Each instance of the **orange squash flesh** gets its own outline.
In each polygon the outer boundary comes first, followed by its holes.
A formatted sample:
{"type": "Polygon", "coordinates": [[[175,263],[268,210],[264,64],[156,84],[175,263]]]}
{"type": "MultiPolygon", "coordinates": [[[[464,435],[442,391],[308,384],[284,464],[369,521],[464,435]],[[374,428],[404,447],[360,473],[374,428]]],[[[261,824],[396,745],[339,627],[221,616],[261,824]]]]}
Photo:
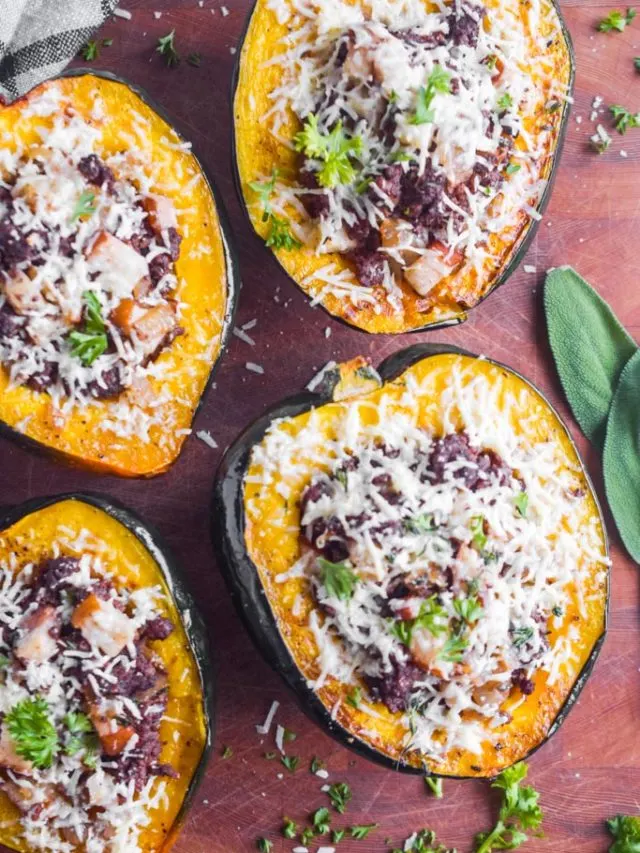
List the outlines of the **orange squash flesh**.
{"type": "MultiPolygon", "coordinates": [[[[162,750],[160,761],[171,764],[179,773],[178,779],[163,777],[167,797],[152,814],[151,821],[142,833],[140,849],[146,853],[158,853],[169,849],[177,831],[177,820],[209,742],[202,687],[199,670],[170,588],[150,550],[122,523],[103,510],[79,500],[66,499],[29,513],[0,533],[0,559],[4,564],[15,554],[18,569],[30,562],[36,564],[52,555],[53,542],[58,544],[61,555],[79,556],[86,552],[99,554],[106,569],[113,572],[115,585],[132,589],[159,585],[165,598],[157,603],[160,614],[171,620],[176,629],[166,640],[154,643],[154,652],[161,659],[168,676],[168,703],[160,731],[162,750]],[[76,541],[81,534],[89,546],[84,551],[78,551],[76,541]],[[174,740],[176,730],[180,736],[174,740]]],[[[21,853],[30,853],[30,849],[20,835],[19,811],[0,790],[0,843],[21,853]]]]}
{"type": "MultiPolygon", "coordinates": [[[[384,287],[371,288],[375,300],[352,303],[350,299],[329,293],[319,298],[322,284],[313,275],[329,264],[335,264],[336,274],[353,269],[351,262],[338,252],[317,254],[310,248],[273,250],[279,263],[302,290],[326,308],[330,314],[362,330],[373,333],[399,333],[465,320],[467,309],[474,306],[507,277],[511,264],[516,264],[524,241],[536,226],[522,211],[515,225],[489,237],[487,244],[490,256],[480,274],[467,267],[446,277],[424,300],[405,281],[401,282],[403,306],[401,310],[394,309],[387,300],[384,287]]],[[[239,187],[254,229],[265,240],[270,226],[263,221],[261,204],[249,183],[270,177],[275,167],[284,178],[296,175],[299,163],[295,150],[279,139],[291,140],[300,129],[298,117],[290,110],[278,132],[279,140],[270,131],[268,121],[261,119],[275,107],[270,95],[282,84],[282,69],[272,60],[282,53],[291,22],[280,23],[276,8],[266,0],[256,0],[239,57],[234,104],[236,165],[239,187]]],[[[563,23],[557,28],[556,7],[549,1],[541,5],[539,27],[541,32],[550,35],[546,55],[548,78],[543,84],[544,96],[522,125],[534,141],[545,127],[552,130],[541,162],[539,179],[550,180],[568,111],[564,105],[552,113],[545,108],[552,92],[570,88],[573,73],[571,48],[563,23]]],[[[514,19],[526,26],[529,13],[528,4],[508,0],[514,19]]],[[[526,39],[528,56],[537,56],[540,50],[529,34],[526,39]]],[[[493,8],[505,5],[505,0],[484,0],[490,17],[493,8]]],[[[286,213],[292,221],[303,222],[303,218],[292,206],[286,213]]],[[[367,0],[354,0],[354,4],[369,8],[367,0]]],[[[435,9],[435,4],[424,1],[426,9],[435,9]]],[[[523,147],[522,140],[516,140],[516,149],[523,147]]]]}
{"type": "MultiPolygon", "coordinates": [[[[581,589],[570,588],[570,604],[558,629],[550,625],[549,641],[552,646],[572,628],[578,638],[570,643],[571,655],[554,684],[547,684],[548,674],[540,669],[534,676],[535,692],[520,703],[522,696],[515,689],[502,707],[513,714],[511,722],[500,727],[497,745],[486,741],[481,755],[458,749],[449,751],[442,762],[434,763],[429,757],[403,749],[407,731],[400,721],[403,714],[391,712],[382,702],[366,700],[373,713],[344,701],[353,687],[330,677],[315,693],[329,714],[333,709],[337,724],[349,735],[389,760],[414,768],[424,767],[440,775],[462,777],[490,777],[524,757],[540,745],[562,720],[565,704],[575,685],[585,677],[605,633],[608,583],[605,566],[585,551],[579,558],[584,561],[581,589]],[[578,608],[579,595],[584,599],[584,612],[578,608]]],[[[357,409],[361,425],[377,424],[377,405],[383,398],[392,412],[408,406],[418,413],[418,425],[440,435],[444,431],[443,412],[439,400],[451,381],[452,367],[459,367],[466,383],[481,375],[498,388],[498,399],[501,410],[509,400],[511,427],[529,442],[557,441],[561,449],[563,464],[578,472],[579,488],[585,489],[584,516],[572,520],[572,533],[580,544],[583,525],[593,525],[595,547],[606,555],[606,536],[601,515],[586,474],[571,439],[555,412],[529,383],[502,366],[470,356],[446,353],[421,359],[395,379],[372,391],[370,379],[358,394],[356,372],[362,377],[362,359],[342,366],[339,386],[342,399],[284,420],[275,429],[295,436],[314,418],[319,428],[319,447],[327,446],[338,434],[335,424],[344,417],[345,409],[357,409]],[[407,403],[407,388],[421,388],[407,403]],[[345,388],[350,398],[344,400],[345,388]]],[[[319,466],[312,447],[307,450],[294,453],[292,466],[283,458],[282,467],[286,474],[277,474],[271,483],[264,484],[260,456],[251,458],[244,487],[245,543],[248,556],[257,571],[277,628],[303,680],[312,681],[318,677],[317,644],[308,624],[309,614],[316,606],[305,577],[295,577],[279,583],[275,577],[289,570],[301,554],[299,499],[315,473],[326,465],[319,466]]],[[[460,413],[452,428],[463,428],[460,413]]]]}
{"type": "Polygon", "coordinates": [[[69,462],[98,471],[132,477],[156,475],[166,470],[178,456],[226,336],[234,287],[232,266],[212,192],[199,164],[167,122],[125,83],[91,74],[54,79],[34,89],[26,96],[0,109],[0,134],[9,150],[38,140],[37,129],[51,125],[52,117],[25,115],[25,108],[45,94],[59,92],[62,110],[66,104],[103,132],[96,151],[103,157],[122,152],[142,163],[152,161],[155,178],[152,190],[171,199],[178,213],[178,230],[184,236],[175,272],[180,283],[175,296],[185,307],[179,322],[185,331],[156,360],[165,371],[162,377],[150,379],[150,388],[126,390],[117,399],[96,401],[67,415],[55,409],[48,394],[9,384],[8,372],[0,365],[0,422],[13,433],[66,458],[69,462]],[[150,413],[155,416],[146,441],[141,425],[150,413]],[[102,103],[102,110],[93,112],[97,97],[102,103]]]}

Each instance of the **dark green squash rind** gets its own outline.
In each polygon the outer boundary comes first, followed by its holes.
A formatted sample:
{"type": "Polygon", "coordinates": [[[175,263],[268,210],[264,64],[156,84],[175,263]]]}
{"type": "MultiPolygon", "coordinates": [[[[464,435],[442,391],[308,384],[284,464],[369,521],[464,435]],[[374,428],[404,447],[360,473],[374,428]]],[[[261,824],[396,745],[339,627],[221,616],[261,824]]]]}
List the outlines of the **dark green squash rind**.
{"type": "MultiPolygon", "coordinates": [[[[559,123],[557,140],[553,153],[553,158],[547,182],[536,209],[541,216],[546,211],[551,195],[569,126],[576,72],[576,60],[573,42],[558,0],[551,0],[558,16],[560,32],[567,49],[570,70],[566,98],[563,105],[563,112],[559,123]]],[[[258,0],[254,0],[238,42],[237,52],[232,75],[230,96],[231,118],[231,141],[232,173],[240,206],[249,224],[254,240],[263,247],[267,248],[262,238],[255,230],[244,194],[238,165],[235,120],[235,103],[245,42],[258,0]]],[[[512,248],[507,263],[486,292],[469,311],[474,310],[492,293],[505,283],[518,268],[535,236],[541,221],[531,218],[522,235],[512,248]]],[[[468,311],[457,316],[393,334],[412,334],[454,326],[464,322],[468,317],[468,311]]],[[[356,324],[334,314],[319,301],[319,305],[333,321],[369,334],[388,334],[369,332],[356,324]]],[[[284,268],[273,251],[269,250],[269,254],[286,277],[302,290],[299,284],[284,268]]]]}
{"type": "MultiPolygon", "coordinates": [[[[218,217],[225,260],[225,272],[227,285],[225,310],[220,338],[220,347],[212,364],[205,386],[194,410],[191,422],[192,424],[213,381],[219,365],[228,347],[230,341],[241,288],[240,268],[227,213],[220,194],[214,182],[195,153],[190,150],[212,197],[218,217]]],[[[72,68],[66,70],[56,77],[50,79],[47,83],[60,79],[90,75],[121,84],[130,90],[171,127],[181,141],[188,141],[179,131],[174,121],[159,104],[150,97],[144,89],[111,72],[98,70],[87,70],[83,68],[72,68]]],[[[72,454],[57,448],[48,446],[22,433],[0,420],[0,436],[8,438],[28,450],[36,452],[63,462],[73,467],[85,468],[85,463],[72,454]]],[[[153,474],[128,475],[134,478],[143,478],[161,475],[163,471],[153,474]]],[[[29,97],[29,92],[12,103],[29,97]]],[[[170,464],[177,462],[177,456],[170,464]]]]}
{"type": "MultiPolygon", "coordinates": [[[[331,715],[302,675],[279,631],[267,597],[262,586],[257,568],[248,555],[245,543],[244,477],[248,468],[252,448],[260,442],[272,422],[279,418],[291,418],[332,401],[332,389],[325,386],[318,393],[306,392],[290,397],[270,408],[243,432],[227,450],[217,472],[212,504],[212,536],[220,567],[235,606],[253,641],[271,667],[281,675],[289,688],[293,690],[304,712],[342,745],[377,764],[406,773],[424,775],[424,770],[386,756],[332,719],[331,715]]],[[[421,359],[445,353],[451,353],[477,357],[472,353],[451,345],[422,343],[401,350],[385,359],[377,370],[383,382],[390,382],[421,359]]],[[[595,664],[607,633],[609,613],[609,589],[607,585],[605,618],[603,631],[552,724],[545,738],[519,760],[528,759],[557,731],[580,694],[595,664]]],[[[608,539],[600,505],[592,483],[570,433],[555,409],[535,386],[519,373],[499,362],[487,359],[491,363],[512,373],[540,394],[558,420],[579,460],[589,489],[594,498],[602,526],[606,553],[609,553],[608,539]]],[[[460,776],[452,778],[479,778],[460,776]]]]}
{"type": "Polygon", "coordinates": [[[213,746],[215,731],[215,686],[214,671],[207,630],[203,619],[187,586],[183,572],[168,547],[154,527],[145,522],[135,513],[113,498],[91,492],[70,492],[52,496],[35,498],[14,507],[0,507],[0,534],[28,515],[64,501],[72,500],[84,503],[104,512],[119,522],[137,538],[151,555],[161,571],[179,615],[195,661],[199,676],[204,719],[206,728],[206,739],[200,759],[180,808],[168,833],[168,837],[175,833],[183,822],[204,775],[213,746]]]}

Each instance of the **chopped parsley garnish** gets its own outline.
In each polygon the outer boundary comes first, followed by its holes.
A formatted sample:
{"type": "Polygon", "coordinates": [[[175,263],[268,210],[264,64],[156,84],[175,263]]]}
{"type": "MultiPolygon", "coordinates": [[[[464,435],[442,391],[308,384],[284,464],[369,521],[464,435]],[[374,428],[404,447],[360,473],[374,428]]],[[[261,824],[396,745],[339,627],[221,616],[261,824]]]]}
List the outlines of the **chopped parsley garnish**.
{"type": "Polygon", "coordinates": [[[472,536],[472,544],[481,552],[484,550],[487,543],[487,536],[484,530],[484,525],[485,521],[484,516],[480,515],[471,517],[470,528],[472,536]]]}
{"type": "Polygon", "coordinates": [[[346,834],[346,829],[334,829],[332,832],[332,843],[336,844],[343,840],[346,834]]]}
{"type": "Polygon", "coordinates": [[[316,774],[318,770],[322,770],[326,768],[324,762],[315,756],[314,756],[311,762],[310,769],[312,773],[316,774]]]}
{"type": "Polygon", "coordinates": [[[180,56],[177,51],[175,45],[175,29],[174,29],[165,36],[159,38],[157,44],[156,51],[162,55],[168,67],[175,67],[180,61],[180,56]]]}
{"type": "Polygon", "coordinates": [[[88,62],[92,61],[98,58],[99,54],[99,46],[97,41],[88,41],[81,49],[80,53],[83,59],[88,62]]]}
{"type": "Polygon", "coordinates": [[[296,150],[303,153],[309,158],[320,160],[322,165],[316,174],[317,181],[323,187],[332,188],[340,184],[351,184],[356,176],[356,170],[352,163],[351,158],[357,159],[362,151],[362,140],[360,136],[350,137],[345,133],[341,120],[337,122],[331,131],[324,133],[318,128],[318,117],[311,113],[304,121],[303,129],[294,136],[294,145],[296,150]]]}
{"type": "Polygon", "coordinates": [[[320,807],[312,816],[312,821],[315,834],[320,835],[328,833],[330,829],[330,814],[328,808],[324,807],[320,807]]]}
{"type": "Polygon", "coordinates": [[[467,647],[468,643],[467,637],[461,634],[453,634],[448,639],[439,655],[440,659],[452,663],[456,663],[462,660],[463,654],[467,647]]]}
{"type": "Polygon", "coordinates": [[[479,598],[475,595],[471,595],[466,598],[458,598],[453,601],[454,610],[466,623],[470,624],[477,621],[483,614],[483,608],[479,598]]]}
{"type": "Polygon", "coordinates": [[[456,851],[443,845],[437,843],[435,833],[427,829],[422,829],[409,838],[401,848],[394,848],[390,853],[456,853],[456,851]]]}
{"type": "Polygon", "coordinates": [[[498,98],[497,102],[497,106],[501,111],[505,111],[513,106],[513,99],[510,93],[505,92],[498,98]]]}
{"type": "Polygon", "coordinates": [[[315,833],[312,827],[307,827],[300,833],[300,840],[303,846],[307,846],[313,841],[315,833]]]}
{"type": "Polygon", "coordinates": [[[318,558],[318,564],[321,570],[322,582],[329,596],[337,598],[341,600],[349,600],[353,595],[355,586],[358,580],[358,576],[353,572],[352,568],[343,562],[339,563],[333,563],[323,558],[318,558]]]}
{"type": "Polygon", "coordinates": [[[291,730],[284,728],[283,733],[283,740],[286,742],[292,742],[296,740],[297,734],[291,730]]]}
{"type": "Polygon", "coordinates": [[[263,757],[267,760],[274,760],[276,757],[276,753],[274,752],[265,752],[263,757]]]}
{"type": "Polygon", "coordinates": [[[539,793],[531,786],[519,786],[527,774],[527,764],[520,762],[503,771],[491,785],[503,792],[503,799],[496,825],[490,832],[477,835],[475,853],[489,853],[494,850],[514,850],[528,840],[527,830],[537,830],[542,823],[543,815],[538,803],[539,793]]]}
{"type": "Polygon", "coordinates": [[[286,838],[291,839],[295,838],[298,832],[298,828],[296,823],[292,820],[286,816],[283,818],[282,835],[286,838]]]}
{"type": "Polygon", "coordinates": [[[335,477],[342,486],[346,491],[348,484],[348,473],[345,469],[340,469],[336,471],[335,477]]]}
{"type": "Polygon", "coordinates": [[[409,120],[409,124],[420,125],[434,121],[435,114],[431,106],[433,100],[436,94],[451,94],[451,73],[436,63],[427,81],[427,85],[419,89],[416,105],[416,109],[414,114],[409,120]]]}
{"type": "Polygon", "coordinates": [[[563,613],[563,609],[559,606],[555,606],[552,610],[552,614],[556,617],[562,617],[563,613]]]}
{"type": "Polygon", "coordinates": [[[257,840],[256,845],[258,850],[262,853],[270,853],[273,848],[273,842],[263,837],[262,837],[257,840]]]}
{"type": "Polygon", "coordinates": [[[505,172],[508,176],[516,173],[521,170],[521,164],[511,162],[506,166],[505,172]]]}
{"type": "Polygon", "coordinates": [[[495,54],[490,54],[485,58],[485,63],[488,69],[493,71],[496,67],[498,58],[495,54]]]}
{"type": "Polygon", "coordinates": [[[430,776],[425,776],[424,779],[425,783],[435,798],[440,799],[443,797],[443,783],[441,778],[437,778],[430,776]]]}
{"type": "Polygon", "coordinates": [[[281,756],[281,762],[292,774],[297,769],[299,762],[299,758],[296,756],[281,756]]]}
{"type": "Polygon", "coordinates": [[[274,191],[279,172],[274,168],[270,179],[263,183],[255,181],[249,183],[249,187],[257,194],[263,209],[262,222],[269,222],[269,230],[265,241],[266,245],[278,249],[290,250],[300,248],[302,244],[292,235],[289,222],[274,213],[271,206],[271,196],[274,191]]]}
{"type": "Polygon", "coordinates": [[[404,162],[409,162],[414,159],[414,155],[407,152],[401,151],[397,151],[390,154],[389,161],[393,163],[404,162]]]}
{"type": "Polygon", "coordinates": [[[404,645],[409,646],[412,640],[413,632],[416,628],[425,628],[434,636],[438,636],[446,630],[447,614],[446,609],[438,602],[436,593],[422,603],[417,618],[410,620],[400,620],[392,622],[390,630],[404,645]]]}
{"type": "Polygon", "coordinates": [[[327,792],[332,805],[340,814],[344,814],[346,810],[348,802],[351,800],[352,795],[351,790],[347,783],[335,783],[330,786],[327,792]]]}
{"type": "Polygon", "coordinates": [[[33,764],[37,769],[45,769],[51,766],[53,759],[59,752],[59,740],[57,732],[49,716],[49,707],[47,702],[40,696],[19,701],[5,716],[5,722],[18,754],[33,764]]]}
{"type": "Polygon", "coordinates": [[[640,816],[629,816],[620,814],[606,821],[607,828],[615,840],[609,849],[609,853],[638,853],[640,850],[640,816]]]}
{"type": "Polygon", "coordinates": [[[514,646],[519,649],[532,639],[534,632],[532,628],[528,626],[523,627],[513,628],[511,631],[512,641],[514,646]]]}
{"type": "Polygon", "coordinates": [[[97,208],[95,204],[95,193],[89,190],[86,190],[82,192],[77,201],[70,218],[70,222],[72,223],[83,217],[92,215],[96,210],[97,208]]]}
{"type": "Polygon", "coordinates": [[[522,518],[526,517],[527,513],[528,505],[529,501],[529,497],[526,491],[521,491],[514,500],[514,504],[517,511],[522,518]]]}
{"type": "Polygon", "coordinates": [[[640,127],[640,113],[633,114],[625,108],[619,105],[611,105],[609,109],[612,115],[615,128],[622,136],[629,129],[640,127]]]}
{"type": "Polygon", "coordinates": [[[68,334],[68,339],[71,344],[71,354],[80,359],[85,366],[89,366],[106,350],[108,341],[101,312],[101,305],[96,295],[91,291],[86,291],[82,294],[85,305],[85,315],[82,330],[74,330],[68,334]]]}
{"type": "Polygon", "coordinates": [[[187,60],[188,64],[194,67],[200,67],[201,63],[201,54],[198,52],[193,52],[188,55],[187,60]]]}
{"type": "Polygon", "coordinates": [[[65,754],[72,755],[83,749],[91,754],[97,751],[98,747],[98,740],[92,723],[88,716],[81,712],[72,712],[67,714],[63,718],[63,723],[67,729],[70,735],[66,740],[64,747],[65,754]]]}
{"type": "Polygon", "coordinates": [[[608,150],[612,142],[611,136],[606,131],[602,125],[598,125],[597,128],[596,133],[590,137],[590,145],[597,153],[601,154],[608,150]]]}
{"type": "Polygon", "coordinates": [[[403,519],[403,528],[405,531],[415,535],[430,533],[437,529],[434,521],[434,517],[432,513],[423,513],[412,517],[403,519]]]}
{"type": "Polygon", "coordinates": [[[0,669],[5,669],[3,668],[9,667],[8,666],[10,662],[10,658],[4,654],[0,654],[0,669]]]}
{"type": "Polygon", "coordinates": [[[379,824],[371,824],[367,825],[356,825],[349,828],[350,833],[352,838],[359,840],[365,839],[372,831],[378,828],[379,824]]]}
{"type": "Polygon", "coordinates": [[[599,22],[597,28],[601,32],[610,32],[615,31],[622,32],[633,21],[637,14],[636,10],[628,7],[625,14],[617,10],[613,11],[599,22]]]}
{"type": "Polygon", "coordinates": [[[356,686],[348,693],[346,698],[346,702],[354,708],[358,708],[362,699],[362,690],[360,686],[356,686]]]}
{"type": "Polygon", "coordinates": [[[231,746],[227,745],[226,745],[223,750],[221,756],[223,760],[231,759],[230,758],[234,755],[233,750],[231,746]]]}

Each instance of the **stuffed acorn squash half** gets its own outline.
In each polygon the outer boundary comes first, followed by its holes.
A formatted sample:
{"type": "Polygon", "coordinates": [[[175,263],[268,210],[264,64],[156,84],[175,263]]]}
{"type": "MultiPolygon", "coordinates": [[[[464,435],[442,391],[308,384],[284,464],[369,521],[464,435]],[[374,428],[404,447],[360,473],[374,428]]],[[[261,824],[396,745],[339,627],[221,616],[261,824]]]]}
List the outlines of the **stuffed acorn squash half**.
{"type": "Polygon", "coordinates": [[[129,476],[150,476],[164,471],[177,458],[215,364],[224,348],[239,282],[215,195],[189,145],[179,136],[139,90],[106,74],[72,73],[43,84],[0,111],[0,132],[4,141],[0,153],[0,423],[12,436],[26,439],[89,468],[129,476]]]}
{"type": "Polygon", "coordinates": [[[569,37],[553,0],[530,4],[515,0],[433,3],[422,0],[311,0],[256,0],[239,57],[234,105],[236,166],[240,190],[254,227],[298,286],[335,316],[367,332],[398,333],[462,321],[470,308],[508,278],[525,250],[546,201],[566,125],[573,79],[573,56],[569,37]]]}
{"type": "Polygon", "coordinates": [[[211,677],[206,632],[172,560],[153,532],[129,512],[98,496],[78,495],[35,500],[0,518],[0,844],[22,853],[91,851],[95,853],[155,853],[169,848],[201,776],[211,747],[213,718],[211,677]]]}
{"type": "Polygon", "coordinates": [[[418,345],[389,358],[377,373],[360,358],[328,373],[332,388],[295,397],[267,413],[232,446],[223,461],[215,494],[214,531],[230,587],[256,643],[299,696],[308,712],[347,746],[396,769],[460,777],[490,777],[531,753],[558,728],[591,670],[605,634],[609,564],[605,530],[594,492],[573,443],[554,410],[531,384],[508,368],[450,347],[418,345]]]}

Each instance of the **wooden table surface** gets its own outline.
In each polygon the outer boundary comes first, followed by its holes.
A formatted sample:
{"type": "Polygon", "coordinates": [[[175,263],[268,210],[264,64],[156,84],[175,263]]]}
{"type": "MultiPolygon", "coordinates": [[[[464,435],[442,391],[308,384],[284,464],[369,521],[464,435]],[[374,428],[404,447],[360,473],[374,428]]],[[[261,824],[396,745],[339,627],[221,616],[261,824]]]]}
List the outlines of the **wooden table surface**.
{"type": "MultiPolygon", "coordinates": [[[[497,802],[485,782],[446,782],[444,800],[430,798],[421,779],[382,769],[340,747],[304,717],[296,702],[250,642],[233,610],[209,542],[210,495],[222,449],[268,405],[303,387],[325,362],[365,354],[376,364],[392,352],[419,339],[449,342],[506,362],[535,382],[566,417],[603,498],[600,462],[569,415],[550,359],[541,304],[542,273],[551,266],[571,263],[598,288],[636,339],[640,339],[640,292],[637,254],[640,247],[640,129],[615,137],[611,150],[601,157],[588,150],[593,96],[640,110],[640,77],[632,62],[640,52],[640,17],[623,33],[599,34],[593,24],[612,8],[590,0],[566,0],[562,5],[577,53],[577,97],[550,207],[524,262],[538,271],[525,274],[523,266],[460,327],[407,338],[369,336],[338,324],[306,300],[253,235],[239,207],[232,178],[230,143],[230,81],[237,47],[251,0],[224,0],[122,0],[133,19],[110,19],[99,34],[114,40],[91,67],[109,69],[143,86],[174,118],[218,184],[231,218],[244,281],[237,324],[257,319],[254,348],[234,337],[194,427],[209,430],[221,449],[214,451],[193,436],[170,472],[152,481],[130,481],[76,471],[0,440],[0,505],[70,490],[96,490],[119,498],[160,528],[184,566],[210,630],[215,655],[218,696],[216,744],[212,761],[175,848],[176,853],[239,853],[256,849],[256,837],[265,835],[274,841],[274,853],[290,851],[293,845],[278,836],[283,813],[300,820],[327,801],[319,780],[307,770],[314,754],[326,761],[331,781],[348,781],[354,796],[346,818],[350,824],[378,822],[381,828],[365,840],[341,842],[339,853],[385,851],[420,827],[432,827],[444,843],[469,852],[474,832],[490,826],[497,802]],[[280,703],[277,720],[298,734],[288,751],[300,757],[300,768],[294,775],[262,754],[274,748],[271,741],[262,743],[255,730],[276,698],[280,703]],[[180,53],[201,52],[202,66],[167,69],[154,50],[157,38],[175,28],[180,53]],[[247,371],[247,360],[264,365],[264,376],[247,371]],[[234,749],[231,759],[220,759],[224,744],[234,749]]],[[[604,649],[583,694],[559,733],[530,760],[530,777],[543,796],[546,838],[529,842],[526,850],[599,853],[608,847],[603,819],[618,812],[640,812],[640,634],[638,610],[640,572],[623,551],[608,513],[613,559],[610,629],[604,649]]]]}

